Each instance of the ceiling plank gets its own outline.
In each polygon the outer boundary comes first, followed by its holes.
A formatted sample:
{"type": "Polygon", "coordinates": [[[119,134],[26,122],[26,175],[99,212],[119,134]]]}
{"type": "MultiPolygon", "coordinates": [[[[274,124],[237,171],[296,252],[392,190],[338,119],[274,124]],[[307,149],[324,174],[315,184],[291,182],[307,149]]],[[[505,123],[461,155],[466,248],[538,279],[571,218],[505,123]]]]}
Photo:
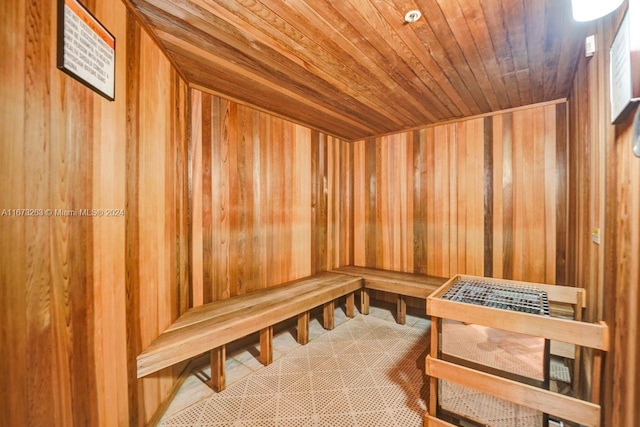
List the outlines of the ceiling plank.
{"type": "Polygon", "coordinates": [[[568,95],[586,27],[573,22],[570,15],[570,2],[553,0],[169,0],[124,0],[144,22],[189,84],[294,121],[346,140],[360,140],[461,118],[563,98],[568,95]],[[424,15],[417,23],[405,24],[403,14],[417,7],[424,15]]]}
{"type": "Polygon", "coordinates": [[[404,116],[401,109],[392,108],[390,100],[385,91],[373,90],[367,79],[349,67],[338,57],[330,53],[320,44],[312,40],[267,8],[260,4],[253,1],[240,0],[236,1],[226,1],[194,0],[194,2],[232,25],[244,28],[248,34],[271,48],[280,52],[290,60],[306,68],[311,72],[332,83],[338,90],[343,91],[373,109],[377,108],[379,112],[398,125],[406,121],[408,116],[404,116]]]}

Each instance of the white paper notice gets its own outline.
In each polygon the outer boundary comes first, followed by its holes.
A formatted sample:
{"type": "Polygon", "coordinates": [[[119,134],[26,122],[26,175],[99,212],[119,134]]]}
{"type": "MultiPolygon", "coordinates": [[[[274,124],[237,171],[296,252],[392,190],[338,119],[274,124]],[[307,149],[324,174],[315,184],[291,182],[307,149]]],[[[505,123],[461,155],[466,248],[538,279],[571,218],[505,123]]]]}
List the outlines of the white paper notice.
{"type": "Polygon", "coordinates": [[[616,123],[617,119],[623,112],[631,100],[632,92],[632,81],[630,71],[629,26],[628,15],[625,15],[610,50],[610,83],[611,119],[612,123],[616,123]]]}
{"type": "Polygon", "coordinates": [[[75,0],[64,0],[64,38],[63,65],[66,70],[96,89],[110,99],[114,100],[115,90],[115,38],[104,29],[100,23],[75,0]]]}

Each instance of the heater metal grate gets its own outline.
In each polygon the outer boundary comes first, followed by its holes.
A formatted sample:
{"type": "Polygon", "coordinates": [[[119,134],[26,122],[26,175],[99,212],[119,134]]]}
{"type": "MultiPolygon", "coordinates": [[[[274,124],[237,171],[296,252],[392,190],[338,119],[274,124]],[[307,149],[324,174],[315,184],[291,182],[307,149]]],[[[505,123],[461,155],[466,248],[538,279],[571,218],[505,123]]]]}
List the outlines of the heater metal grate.
{"type": "Polygon", "coordinates": [[[511,286],[499,283],[494,283],[477,280],[460,280],[452,285],[444,294],[441,298],[448,300],[507,310],[549,316],[549,306],[546,292],[531,286],[511,286]]]}

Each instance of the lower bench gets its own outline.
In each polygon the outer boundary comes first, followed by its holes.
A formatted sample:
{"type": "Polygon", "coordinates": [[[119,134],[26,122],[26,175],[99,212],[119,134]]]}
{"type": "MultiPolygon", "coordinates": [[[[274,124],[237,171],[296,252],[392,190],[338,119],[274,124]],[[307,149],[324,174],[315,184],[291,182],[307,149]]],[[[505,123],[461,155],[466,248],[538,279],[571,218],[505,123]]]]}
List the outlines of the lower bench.
{"type": "Polygon", "coordinates": [[[323,272],[315,275],[266,289],[220,301],[210,303],[191,309],[181,316],[164,332],[157,337],[137,358],[137,376],[140,378],[164,368],[211,350],[211,370],[212,386],[217,392],[225,388],[224,364],[225,360],[225,345],[230,342],[256,332],[260,331],[260,361],[265,365],[272,362],[272,349],[273,325],[298,315],[298,341],[303,344],[308,341],[309,310],[324,304],[323,326],[327,329],[333,329],[334,300],[347,294],[347,316],[354,317],[354,292],[362,288],[362,277],[331,272],[323,272]]]}
{"type": "Polygon", "coordinates": [[[365,267],[350,266],[347,266],[332,270],[337,273],[352,275],[363,279],[363,287],[361,293],[361,303],[360,312],[367,315],[369,311],[369,290],[371,289],[397,294],[397,314],[396,319],[399,324],[406,324],[406,305],[405,296],[409,296],[427,300],[425,299],[449,279],[420,274],[377,269],[365,267]]]}
{"type": "Polygon", "coordinates": [[[303,345],[308,342],[309,310],[324,304],[323,321],[324,329],[333,329],[334,300],[347,295],[346,313],[349,318],[355,315],[354,292],[361,290],[361,314],[369,314],[369,289],[397,294],[397,322],[403,325],[406,321],[406,308],[405,295],[425,299],[448,279],[418,274],[351,266],[345,266],[330,272],[325,272],[251,293],[203,305],[189,310],[181,316],[166,330],[155,339],[137,358],[137,377],[141,378],[159,370],[209,351],[211,359],[211,386],[218,392],[225,388],[225,374],[226,344],[256,332],[260,331],[260,362],[266,365],[272,362],[273,325],[292,317],[298,316],[297,341],[303,345]]]}

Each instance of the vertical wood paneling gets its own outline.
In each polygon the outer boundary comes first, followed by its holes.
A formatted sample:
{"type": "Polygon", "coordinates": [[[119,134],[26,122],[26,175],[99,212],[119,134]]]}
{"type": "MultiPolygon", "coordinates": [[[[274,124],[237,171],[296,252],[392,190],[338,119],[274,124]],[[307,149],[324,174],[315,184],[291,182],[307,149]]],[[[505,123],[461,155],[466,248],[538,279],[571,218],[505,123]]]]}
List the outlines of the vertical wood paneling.
{"type": "MultiPolygon", "coordinates": [[[[466,238],[465,242],[466,252],[466,263],[465,272],[479,276],[483,276],[484,262],[484,186],[484,160],[483,119],[475,119],[466,122],[468,127],[466,138],[458,143],[465,144],[467,161],[457,167],[465,168],[467,208],[466,215],[466,238]]],[[[459,267],[459,271],[463,269],[459,267]]]]}
{"type": "MultiPolygon", "coordinates": [[[[640,301],[640,262],[636,254],[640,249],[640,163],[631,150],[631,129],[633,113],[622,123],[616,126],[610,125],[609,86],[609,59],[608,50],[625,10],[624,6],[617,12],[600,21],[592,27],[598,44],[594,58],[579,60],[567,109],[570,144],[566,155],[569,159],[569,220],[566,226],[568,245],[565,263],[557,274],[566,275],[568,284],[586,288],[588,301],[585,316],[589,321],[605,320],[609,326],[612,339],[612,349],[606,356],[602,385],[603,425],[632,426],[637,424],[637,402],[640,397],[640,376],[638,372],[640,336],[638,312],[640,301]],[[591,242],[592,227],[600,227],[601,245],[591,242]]],[[[580,393],[587,397],[591,383],[590,357],[582,357],[583,364],[580,393]]],[[[630,11],[639,7],[635,2],[628,2],[630,11]]]]}
{"type": "Polygon", "coordinates": [[[358,208],[354,224],[364,222],[364,231],[359,227],[354,240],[354,253],[363,253],[365,266],[408,271],[412,271],[414,262],[413,220],[414,210],[414,170],[411,166],[414,162],[413,133],[405,133],[356,143],[356,150],[364,153],[364,158],[357,156],[364,164],[354,169],[354,182],[364,183],[354,188],[354,199],[364,206],[363,212],[358,208]]]}
{"type": "Polygon", "coordinates": [[[427,205],[426,198],[427,193],[426,189],[422,184],[423,171],[426,171],[426,162],[421,162],[423,154],[422,148],[426,147],[426,144],[419,144],[424,137],[425,130],[413,131],[412,139],[413,159],[413,190],[414,197],[413,210],[414,226],[413,253],[413,260],[414,272],[423,273],[426,271],[426,255],[427,251],[426,220],[427,205]]]}
{"type": "Polygon", "coordinates": [[[366,221],[367,206],[365,202],[361,197],[364,194],[369,183],[365,172],[366,166],[366,148],[367,144],[363,141],[359,141],[351,144],[353,148],[353,168],[351,168],[353,180],[353,197],[354,201],[353,208],[353,245],[354,255],[353,262],[357,265],[366,265],[366,246],[367,232],[368,227],[366,221]],[[365,242],[365,244],[358,244],[355,242],[365,242]]]}
{"type": "MultiPolygon", "coordinates": [[[[54,414],[52,405],[38,406],[38,400],[53,400],[53,389],[46,384],[51,381],[51,361],[29,350],[33,345],[62,353],[71,352],[75,341],[69,341],[69,328],[54,326],[57,333],[63,336],[64,341],[54,344],[52,337],[52,323],[49,296],[52,290],[50,254],[52,250],[50,238],[52,224],[48,221],[33,221],[24,224],[24,249],[26,253],[24,282],[16,285],[24,289],[25,330],[27,346],[26,352],[18,357],[25,357],[26,369],[22,380],[27,382],[27,419],[29,424],[40,424],[48,422],[54,414]]],[[[50,118],[46,114],[51,108],[51,100],[46,90],[51,84],[52,77],[48,69],[52,53],[48,46],[52,22],[46,17],[55,14],[50,3],[43,5],[42,15],[35,4],[25,4],[27,46],[23,46],[25,66],[24,88],[25,92],[24,115],[25,125],[23,139],[39,144],[30,144],[24,148],[24,161],[34,169],[24,166],[18,173],[23,173],[25,194],[23,202],[27,206],[37,206],[50,203],[47,185],[51,170],[49,160],[53,153],[50,118]]],[[[68,291],[69,281],[61,282],[66,299],[62,303],[69,316],[73,308],[68,291]]],[[[71,380],[63,379],[65,388],[71,392],[71,380]]],[[[74,273],[67,270],[56,276],[66,278],[74,273]]],[[[73,423],[75,417],[67,413],[65,418],[73,423]]],[[[80,333],[79,341],[85,337],[80,333]]],[[[85,97],[80,102],[87,102],[85,97]]],[[[65,225],[66,221],[58,220],[65,225]]]]}
{"type": "Polygon", "coordinates": [[[327,255],[326,251],[327,231],[327,212],[326,185],[325,178],[327,175],[327,152],[326,135],[315,131],[311,131],[311,141],[312,203],[312,234],[311,257],[311,272],[317,272],[326,270],[326,260],[327,255]]]}
{"type": "Polygon", "coordinates": [[[292,231],[292,245],[291,250],[293,258],[293,269],[292,274],[297,277],[303,276],[312,271],[312,258],[309,246],[312,241],[313,230],[312,225],[312,194],[310,190],[313,184],[313,178],[309,171],[309,160],[312,156],[311,133],[309,129],[299,126],[295,126],[295,133],[292,137],[293,151],[293,162],[292,179],[299,179],[299,185],[294,188],[292,221],[294,225],[292,231]]]}
{"type": "Polygon", "coordinates": [[[0,118],[1,195],[0,209],[42,209],[43,215],[25,217],[1,216],[0,274],[2,310],[2,348],[10,350],[0,359],[8,378],[2,392],[0,417],[5,425],[144,425],[167,394],[180,367],[144,381],[137,381],[135,357],[154,334],[178,316],[188,303],[186,190],[186,144],[187,90],[163,54],[128,13],[124,4],[97,0],[86,4],[118,39],[116,100],[110,103],[56,68],[56,1],[39,2],[5,1],[1,7],[3,28],[1,50],[8,59],[1,66],[3,109],[0,118]],[[80,216],[80,209],[123,210],[125,215],[80,216]]]}
{"type": "Polygon", "coordinates": [[[375,267],[377,264],[376,255],[378,250],[376,245],[378,228],[376,221],[376,199],[377,189],[376,172],[377,168],[376,161],[376,140],[369,140],[364,143],[364,177],[362,180],[364,183],[364,193],[360,195],[360,200],[362,200],[365,207],[364,212],[364,235],[365,239],[364,241],[365,267],[375,267]]]}
{"type": "Polygon", "coordinates": [[[351,263],[351,176],[349,171],[352,151],[347,143],[287,121],[193,89],[191,111],[200,127],[192,129],[192,192],[193,219],[192,237],[193,294],[216,299],[223,299],[271,286],[311,274],[351,263]]]}
{"type": "Polygon", "coordinates": [[[561,196],[566,194],[565,164],[566,138],[563,109],[554,105],[547,105],[476,119],[467,120],[355,143],[354,196],[361,206],[355,205],[355,264],[381,268],[420,272],[440,276],[459,274],[488,275],[532,281],[556,283],[556,252],[565,249],[562,239],[558,238],[562,204],[561,196]]]}
{"type": "MultiPolygon", "coordinates": [[[[202,174],[198,176],[202,184],[202,191],[197,194],[202,201],[202,209],[197,213],[202,222],[202,232],[198,234],[202,237],[203,252],[208,253],[212,251],[214,238],[213,229],[213,181],[212,172],[210,167],[203,167],[202,174]]],[[[211,162],[213,149],[211,144],[212,130],[211,122],[212,120],[212,111],[210,95],[202,94],[202,108],[200,117],[201,121],[200,125],[202,130],[201,141],[207,141],[196,149],[201,155],[202,165],[209,165],[211,162]]],[[[211,263],[205,263],[201,272],[203,283],[209,285],[202,288],[202,302],[204,303],[213,301],[215,297],[212,293],[213,272],[211,263]]],[[[220,183],[216,180],[216,190],[220,187],[220,183]]]]}
{"type": "MultiPolygon", "coordinates": [[[[142,348],[141,337],[141,324],[138,320],[140,316],[140,289],[138,285],[140,281],[140,274],[137,268],[126,269],[125,283],[126,287],[126,297],[125,301],[127,316],[126,320],[127,342],[127,364],[129,424],[134,426],[145,423],[145,418],[139,403],[144,393],[142,386],[142,382],[137,380],[137,372],[133,367],[137,365],[137,356],[142,348]]],[[[128,83],[126,87],[126,94],[127,140],[135,143],[128,143],[126,147],[126,176],[130,177],[137,185],[137,178],[139,174],[139,147],[137,140],[140,131],[139,112],[139,93],[140,65],[139,61],[132,60],[127,62],[127,69],[128,83]]],[[[140,186],[130,184],[125,186],[125,206],[127,214],[125,218],[125,257],[130,263],[140,259],[140,251],[139,238],[140,234],[139,199],[140,186]]],[[[133,52],[139,51],[141,34],[132,16],[126,17],[127,51],[131,56],[133,52]]]]}
{"type": "Polygon", "coordinates": [[[566,123],[558,118],[561,107],[552,105],[506,114],[501,117],[494,117],[493,145],[494,155],[494,246],[493,276],[498,277],[561,284],[556,271],[556,254],[566,250],[566,242],[557,237],[564,232],[558,227],[567,222],[561,220],[566,214],[566,201],[560,198],[566,195],[566,177],[562,174],[566,169],[566,123]]]}
{"type": "MultiPolygon", "coordinates": [[[[512,133],[513,125],[513,114],[508,113],[504,115],[502,123],[503,134],[495,139],[498,141],[502,140],[503,165],[502,170],[502,189],[503,199],[502,212],[503,212],[502,233],[503,238],[502,245],[502,257],[503,265],[501,278],[510,279],[514,279],[513,268],[514,212],[513,211],[514,206],[513,169],[513,137],[512,133]]],[[[494,270],[494,274],[498,273],[494,270]]]]}
{"type": "MultiPolygon", "coordinates": [[[[128,419],[129,410],[127,393],[123,392],[127,387],[127,366],[125,358],[127,354],[127,314],[124,300],[126,293],[126,266],[121,257],[124,252],[126,217],[116,217],[110,221],[93,221],[93,282],[98,284],[95,288],[94,330],[95,366],[99,425],[116,425],[128,419]],[[113,353],[123,356],[113,358],[113,353]]],[[[126,168],[127,129],[124,104],[118,101],[127,99],[127,87],[123,84],[116,86],[116,103],[94,102],[94,145],[92,187],[93,206],[126,207],[126,174],[121,172],[126,168]],[[105,176],[108,176],[109,185],[105,185],[105,176]]],[[[102,2],[96,2],[95,11],[114,33],[127,34],[127,21],[123,10],[102,2]]],[[[127,61],[117,61],[116,66],[116,76],[127,76],[127,61]]]]}
{"type": "MultiPolygon", "coordinates": [[[[176,165],[185,163],[177,155],[184,152],[185,132],[177,129],[186,127],[186,108],[175,109],[178,98],[186,104],[185,86],[176,76],[169,62],[146,34],[141,33],[138,50],[128,52],[141,60],[138,70],[138,93],[133,92],[127,102],[137,103],[137,132],[133,132],[128,143],[135,146],[136,159],[129,159],[138,163],[137,174],[127,181],[127,185],[137,186],[137,210],[128,214],[138,216],[137,239],[128,243],[139,246],[138,253],[139,259],[127,259],[127,270],[137,270],[137,279],[128,286],[137,286],[134,315],[129,322],[139,322],[139,348],[130,350],[137,354],[162,332],[179,314],[179,308],[185,305],[177,300],[188,296],[179,294],[179,280],[187,266],[178,262],[185,259],[181,256],[176,256],[176,250],[182,246],[177,242],[187,236],[177,234],[177,225],[186,211],[177,209],[185,195],[180,178],[187,170],[175,170],[176,165]],[[181,112],[184,116],[176,117],[181,112]]],[[[139,401],[138,422],[147,422],[168,393],[182,365],[178,365],[141,380],[139,401]]],[[[130,32],[142,31],[137,25],[131,25],[130,32]]],[[[129,60],[135,60],[132,55],[129,60]]]]}
{"type": "MultiPolygon", "coordinates": [[[[0,320],[3,326],[2,333],[2,347],[11,350],[8,356],[0,358],[0,366],[5,375],[5,386],[0,389],[0,406],[2,418],[16,425],[29,425],[29,407],[38,397],[38,390],[26,381],[27,367],[26,355],[29,344],[25,331],[27,323],[27,296],[25,287],[27,272],[24,267],[28,256],[25,250],[15,250],[26,247],[25,224],[26,219],[0,217],[0,233],[3,237],[0,241],[0,301],[9,308],[0,311],[0,320]]],[[[25,206],[25,178],[23,173],[25,152],[21,144],[13,144],[9,141],[23,141],[25,129],[25,102],[27,98],[25,87],[25,77],[26,7],[24,2],[9,1],[0,3],[0,13],[4,20],[5,29],[0,36],[0,51],[6,58],[16,55],[20,60],[0,61],[0,74],[7,84],[0,85],[0,92],[3,100],[11,100],[14,107],[3,109],[0,115],[0,127],[2,134],[2,141],[0,145],[0,201],[3,209],[8,205],[25,206]]]]}
{"type": "Polygon", "coordinates": [[[567,279],[568,242],[569,214],[568,192],[570,184],[568,177],[568,157],[569,145],[571,141],[567,145],[568,135],[567,104],[558,104],[556,108],[556,162],[557,178],[558,182],[566,182],[566,185],[558,185],[556,189],[556,198],[558,206],[556,217],[556,271],[555,275],[557,284],[564,285],[568,284],[567,279]]]}
{"type": "Polygon", "coordinates": [[[493,211],[494,207],[493,196],[494,156],[493,155],[493,122],[492,118],[485,118],[484,123],[484,213],[484,275],[488,277],[493,277],[493,211]]]}
{"type": "Polygon", "coordinates": [[[351,218],[352,214],[351,203],[351,178],[350,174],[351,152],[350,145],[332,137],[328,137],[327,141],[328,145],[327,197],[328,215],[327,221],[328,229],[326,244],[327,248],[327,255],[326,266],[330,269],[349,264],[352,258],[351,251],[351,218]]]}
{"type": "Polygon", "coordinates": [[[203,269],[194,269],[193,265],[202,265],[202,251],[193,251],[194,248],[202,247],[204,243],[203,228],[203,191],[193,192],[193,188],[202,188],[202,182],[203,174],[194,173],[194,165],[202,163],[202,152],[203,148],[202,139],[202,100],[204,93],[193,90],[190,94],[190,124],[188,168],[189,194],[189,231],[190,240],[188,245],[190,281],[189,291],[190,297],[188,302],[190,306],[197,306],[203,304],[204,299],[203,290],[203,269]]]}

